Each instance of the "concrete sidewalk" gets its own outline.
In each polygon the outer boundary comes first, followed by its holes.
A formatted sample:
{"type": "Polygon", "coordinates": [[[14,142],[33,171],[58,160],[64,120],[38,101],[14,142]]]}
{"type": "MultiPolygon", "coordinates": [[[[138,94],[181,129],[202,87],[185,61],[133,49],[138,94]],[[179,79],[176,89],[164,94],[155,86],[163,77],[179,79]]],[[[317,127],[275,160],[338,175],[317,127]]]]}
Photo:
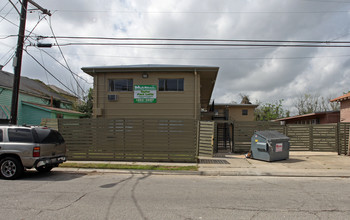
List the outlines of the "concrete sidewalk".
{"type": "MultiPolygon", "coordinates": [[[[199,171],[202,171],[204,175],[213,175],[230,176],[234,175],[241,176],[289,176],[312,177],[350,177],[350,156],[339,155],[333,152],[304,152],[290,152],[290,158],[287,160],[269,162],[246,158],[242,155],[233,154],[229,155],[225,155],[221,158],[209,158],[212,160],[223,160],[228,162],[230,164],[199,164],[199,171]]],[[[200,158],[203,159],[210,159],[208,158],[200,158]]]]}
{"type": "Polygon", "coordinates": [[[198,171],[182,171],[130,170],[93,169],[73,168],[57,168],[53,170],[72,172],[96,172],[146,174],[144,173],[149,173],[161,175],[196,175],[219,176],[274,176],[307,177],[350,177],[350,157],[331,152],[304,152],[290,152],[290,158],[286,160],[271,162],[261,161],[253,159],[247,159],[244,155],[236,154],[217,155],[217,157],[212,158],[204,157],[200,157],[200,163],[166,163],[144,162],[111,162],[101,161],[97,162],[85,161],[70,161],[68,162],[81,163],[107,163],[118,164],[141,165],[179,166],[198,166],[198,171]]]}

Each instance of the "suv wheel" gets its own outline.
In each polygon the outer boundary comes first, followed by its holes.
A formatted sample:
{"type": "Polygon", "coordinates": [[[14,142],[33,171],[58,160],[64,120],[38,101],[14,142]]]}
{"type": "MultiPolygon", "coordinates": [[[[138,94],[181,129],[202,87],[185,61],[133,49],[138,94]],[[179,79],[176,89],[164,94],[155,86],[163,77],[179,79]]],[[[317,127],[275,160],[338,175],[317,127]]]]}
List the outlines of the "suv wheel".
{"type": "Polygon", "coordinates": [[[38,172],[47,173],[45,172],[50,172],[53,167],[51,166],[42,166],[41,167],[37,167],[35,168],[38,172]]]}
{"type": "Polygon", "coordinates": [[[19,160],[13,157],[4,157],[0,162],[0,172],[1,176],[5,179],[15,179],[22,175],[24,169],[22,165],[19,160]]]}

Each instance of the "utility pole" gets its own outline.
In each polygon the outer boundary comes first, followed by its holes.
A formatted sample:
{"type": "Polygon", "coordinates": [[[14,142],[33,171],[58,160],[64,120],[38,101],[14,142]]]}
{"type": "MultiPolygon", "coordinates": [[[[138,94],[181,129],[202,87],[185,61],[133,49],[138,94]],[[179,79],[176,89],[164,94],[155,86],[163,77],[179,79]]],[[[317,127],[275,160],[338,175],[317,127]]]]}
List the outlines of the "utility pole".
{"type": "Polygon", "coordinates": [[[11,113],[10,120],[10,124],[17,125],[18,104],[20,81],[20,80],[22,61],[23,48],[25,35],[25,27],[26,23],[27,11],[28,1],[33,5],[43,12],[45,14],[49,14],[47,15],[51,16],[51,14],[48,10],[44,9],[32,0],[22,0],[22,4],[20,18],[20,22],[18,38],[16,51],[15,56],[13,61],[14,67],[14,78],[12,92],[11,113]]]}

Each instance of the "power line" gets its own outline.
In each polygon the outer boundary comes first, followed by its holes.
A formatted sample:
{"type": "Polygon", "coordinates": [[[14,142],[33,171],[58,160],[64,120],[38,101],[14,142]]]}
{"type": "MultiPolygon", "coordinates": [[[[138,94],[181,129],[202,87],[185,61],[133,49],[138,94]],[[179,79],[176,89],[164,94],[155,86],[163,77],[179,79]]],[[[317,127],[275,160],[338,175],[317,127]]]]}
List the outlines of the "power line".
{"type": "Polygon", "coordinates": [[[13,50],[16,48],[14,47],[13,47],[9,50],[7,50],[9,51],[5,53],[0,59],[1,60],[6,56],[13,50]]]}
{"type": "Polygon", "coordinates": [[[15,4],[10,0],[8,0],[16,11],[17,11],[18,15],[22,15],[21,14],[17,8],[16,6],[18,2],[15,4]]]}
{"type": "MultiPolygon", "coordinates": [[[[48,21],[50,29],[54,37],[56,43],[63,58],[67,66],[67,67],[73,78],[77,84],[77,85],[81,90],[84,94],[84,90],[81,86],[78,81],[75,77],[70,67],[69,66],[67,61],[59,44],[58,43],[57,38],[55,36],[53,28],[52,29],[51,18],[50,21],[48,21]]],[[[78,93],[78,89],[77,87],[77,91],[78,93]]]]}
{"type": "MultiPolygon", "coordinates": [[[[70,71],[66,66],[59,61],[53,56],[44,50],[43,50],[39,48],[36,48],[40,50],[40,52],[43,52],[56,61],[56,62],[69,71],[70,71]]],[[[73,74],[77,77],[84,81],[88,84],[93,84],[87,81],[87,80],[80,76],[76,73],[75,73],[72,71],[73,74]]]]}
{"type": "MultiPolygon", "coordinates": [[[[3,20],[5,20],[13,25],[17,27],[19,27],[19,25],[18,25],[13,22],[9,20],[5,17],[1,15],[0,16],[3,20]]],[[[1,39],[5,39],[11,37],[16,37],[19,35],[9,35],[3,38],[1,39]]],[[[32,33],[33,32],[29,31],[27,29],[24,31],[32,33]]],[[[28,37],[28,35],[25,35],[25,37],[28,37]]],[[[39,35],[37,34],[33,33],[36,35],[39,35]]]]}
{"type": "MultiPolygon", "coordinates": [[[[43,66],[45,66],[45,64],[42,53],[40,50],[40,55],[43,66]]],[[[50,84],[49,81],[47,72],[45,70],[45,74],[48,86],[50,84]]]]}
{"type": "MultiPolygon", "coordinates": [[[[25,36],[24,42],[25,41],[30,37],[30,36],[33,32],[39,23],[44,19],[46,15],[40,19],[32,29],[31,31],[26,30],[28,33],[29,31],[29,34],[25,36]]],[[[15,55],[15,52],[5,63],[3,66],[5,67],[12,59],[15,55]]],[[[16,49],[16,45],[15,47],[14,47],[9,51],[16,49]]],[[[12,36],[16,36],[17,38],[17,35],[10,35],[12,36]]],[[[0,61],[2,59],[1,57],[0,61]]]]}
{"type": "Polygon", "coordinates": [[[215,39],[193,38],[122,38],[110,37],[88,36],[38,36],[39,39],[44,38],[70,39],[94,40],[105,40],[128,41],[188,41],[211,42],[238,42],[261,43],[305,43],[322,44],[337,43],[335,44],[346,43],[350,43],[350,41],[332,41],[310,40],[265,40],[257,39],[253,40],[241,39],[215,39]]]}
{"type": "MultiPolygon", "coordinates": [[[[196,57],[175,57],[167,58],[163,56],[161,57],[140,56],[136,56],[114,55],[98,54],[76,53],[65,53],[67,54],[83,56],[90,57],[103,57],[129,59],[167,59],[172,60],[172,59],[176,60],[181,59],[202,60],[270,60],[274,59],[279,60],[305,59],[323,59],[327,58],[346,57],[350,57],[350,54],[337,55],[331,56],[308,56],[286,57],[196,57]]],[[[35,47],[45,53],[53,59],[58,63],[65,68],[67,67],[65,66],[52,55],[44,50],[40,49],[41,48],[35,47]]],[[[90,84],[92,84],[86,81],[86,80],[75,73],[77,77],[78,77],[86,82],[86,83],[90,84]]]]}
{"type": "Polygon", "coordinates": [[[3,66],[4,67],[12,60],[15,55],[15,51],[12,56],[7,60],[3,66]]]}
{"type": "MultiPolygon", "coordinates": [[[[60,44],[60,46],[185,46],[218,47],[292,47],[305,48],[309,47],[316,48],[346,48],[350,47],[350,45],[326,45],[304,44],[220,44],[200,43],[196,44],[190,43],[140,43],[77,43],[74,42],[70,43],[60,44]]],[[[58,46],[53,44],[52,46],[58,46]]]]}
{"type": "Polygon", "coordinates": [[[73,10],[57,9],[53,11],[67,13],[107,13],[128,14],[316,14],[337,13],[347,13],[350,12],[345,10],[333,11],[280,11],[128,11],[106,10],[73,10]]]}
{"type": "Polygon", "coordinates": [[[5,17],[1,15],[0,16],[3,20],[0,21],[1,23],[4,19],[5,20],[13,25],[17,27],[20,27],[18,25],[13,22],[9,20],[5,17]]]}
{"type": "Polygon", "coordinates": [[[80,98],[79,95],[78,95],[73,91],[69,88],[56,77],[46,68],[33,56],[26,50],[23,50],[38,64],[48,73],[63,86],[73,94],[80,98]]]}
{"type": "Polygon", "coordinates": [[[14,4],[9,0],[9,1],[1,10],[1,11],[5,8],[7,4],[11,3],[13,6],[5,15],[5,16],[0,16],[3,18],[0,22],[0,23],[4,20],[9,21],[7,22],[12,22],[10,20],[6,19],[6,16],[8,16],[13,9],[14,7],[16,9],[17,13],[19,13],[16,7],[16,6],[18,2],[15,4],[14,4]]]}
{"type": "Polygon", "coordinates": [[[10,2],[7,2],[0,10],[0,14],[3,10],[10,2]]]}

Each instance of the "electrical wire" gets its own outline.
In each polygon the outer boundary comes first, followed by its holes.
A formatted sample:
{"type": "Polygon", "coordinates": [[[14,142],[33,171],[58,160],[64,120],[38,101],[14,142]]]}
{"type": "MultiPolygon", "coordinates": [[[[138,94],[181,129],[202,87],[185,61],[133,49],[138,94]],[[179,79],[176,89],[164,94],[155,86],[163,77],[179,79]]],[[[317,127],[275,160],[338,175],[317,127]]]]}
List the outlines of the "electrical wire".
{"type": "Polygon", "coordinates": [[[84,36],[38,36],[38,38],[46,38],[67,39],[71,39],[94,40],[105,40],[128,41],[185,41],[208,42],[235,42],[258,43],[297,43],[328,44],[333,43],[337,44],[344,43],[350,43],[350,41],[328,41],[312,40],[306,41],[308,40],[264,40],[258,39],[254,40],[234,39],[214,39],[192,38],[118,38],[114,37],[84,36]]]}
{"type": "Polygon", "coordinates": [[[54,10],[58,12],[69,13],[107,13],[128,14],[316,14],[337,13],[347,13],[349,12],[345,10],[333,11],[259,11],[206,11],[127,11],[105,10],[100,10],[96,11],[92,10],[64,10],[56,9],[54,10]]]}
{"type": "Polygon", "coordinates": [[[0,10],[0,14],[3,10],[10,2],[7,2],[0,10]]]}
{"type": "Polygon", "coordinates": [[[18,15],[22,15],[21,14],[17,8],[16,6],[18,2],[15,4],[10,0],[8,0],[16,11],[17,11],[18,15]]]}
{"type": "Polygon", "coordinates": [[[0,16],[2,19],[3,20],[0,20],[1,23],[4,19],[5,20],[10,23],[17,27],[18,27],[20,26],[16,24],[9,20],[5,17],[1,15],[0,16]]]}
{"type": "Polygon", "coordinates": [[[51,21],[51,16],[49,21],[47,21],[49,24],[50,29],[54,37],[55,41],[64,60],[73,78],[77,84],[77,85],[81,90],[83,94],[85,92],[83,88],[81,86],[78,81],[75,77],[73,73],[73,72],[69,66],[67,61],[59,44],[58,45],[58,41],[56,37],[55,36],[51,21]]]}
{"type": "MultiPolygon", "coordinates": [[[[191,43],[185,44],[187,43],[72,43],[74,42],[70,43],[60,44],[60,46],[195,46],[216,47],[292,47],[307,48],[305,47],[320,48],[322,47],[327,48],[346,48],[350,47],[350,45],[325,45],[303,44],[219,44],[201,43],[195,44],[191,43]]],[[[58,46],[56,45],[51,45],[54,46],[58,46]]]]}
{"type": "Polygon", "coordinates": [[[13,53],[13,55],[7,60],[3,66],[4,67],[12,60],[15,55],[15,53],[13,53]]]}
{"type": "MultiPolygon", "coordinates": [[[[29,34],[25,36],[24,42],[25,41],[30,37],[30,33],[31,35],[35,29],[38,25],[46,16],[45,14],[44,17],[41,18],[32,29],[31,31],[26,30],[28,33],[29,31],[29,34]]],[[[15,55],[16,53],[14,52],[12,56],[7,60],[3,66],[4,67],[10,62],[15,55]]],[[[11,49],[13,50],[17,47],[16,46],[11,49]]],[[[18,36],[16,35],[10,35],[13,36],[18,36]]]]}
{"type": "MultiPolygon", "coordinates": [[[[36,47],[40,52],[44,52],[46,54],[54,60],[63,67],[69,71],[71,71],[70,69],[69,69],[63,64],[59,61],[53,56],[49,53],[44,50],[37,47],[36,47]]],[[[89,84],[94,84],[87,81],[87,80],[80,76],[76,73],[72,71],[72,73],[77,77],[82,80],[86,83],[89,84]]]]}
{"type": "MultiPolygon", "coordinates": [[[[46,81],[48,86],[50,84],[49,81],[48,75],[46,71],[45,70],[46,81]]],[[[40,50],[40,55],[43,66],[45,66],[45,64],[42,53],[40,50]]]]}
{"type": "Polygon", "coordinates": [[[55,76],[54,74],[53,74],[46,68],[33,56],[25,49],[24,51],[38,64],[48,73],[63,86],[68,90],[78,97],[79,98],[81,97],[69,88],[56,77],[55,76]]]}
{"type": "Polygon", "coordinates": [[[16,48],[14,47],[13,47],[5,53],[0,59],[1,60],[6,56],[13,50],[16,48]]]}
{"type": "MultiPolygon", "coordinates": [[[[0,23],[4,20],[9,21],[7,22],[12,22],[10,20],[6,19],[6,17],[9,13],[10,15],[10,13],[13,9],[14,8],[17,10],[16,6],[14,4],[13,6],[13,8],[10,9],[5,15],[6,16],[0,16],[3,18],[0,22],[0,23]]],[[[17,6],[18,1],[16,4],[17,6]]],[[[12,2],[10,3],[12,4],[13,4],[12,2]]],[[[6,3],[5,7],[7,5],[6,3]]],[[[9,3],[11,2],[7,2],[9,3]]],[[[4,9],[3,7],[2,9],[4,9]]]]}

